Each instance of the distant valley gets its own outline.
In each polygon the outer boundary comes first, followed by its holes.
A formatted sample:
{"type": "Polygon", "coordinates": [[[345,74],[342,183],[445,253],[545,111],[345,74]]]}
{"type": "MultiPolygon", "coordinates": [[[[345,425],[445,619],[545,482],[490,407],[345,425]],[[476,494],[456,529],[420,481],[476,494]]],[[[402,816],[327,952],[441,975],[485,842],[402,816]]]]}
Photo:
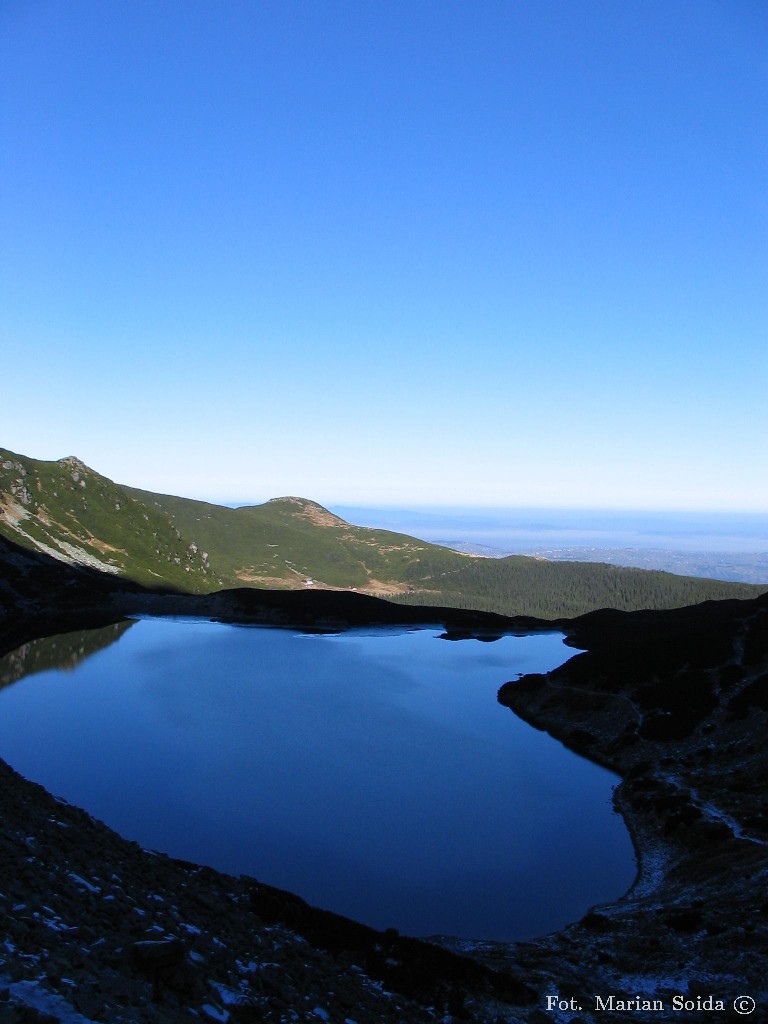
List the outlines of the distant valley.
{"type": "Polygon", "coordinates": [[[409,604],[428,604],[552,618],[572,616],[606,606],[625,610],[678,607],[709,599],[755,597],[768,588],[610,565],[601,562],[559,561],[516,555],[500,558],[478,557],[392,530],[355,526],[306,497],[279,497],[259,505],[235,508],[121,486],[71,456],[51,463],[0,449],[0,535],[22,546],[151,587],[201,594],[232,587],[353,590],[409,604]]]}
{"type": "Polygon", "coordinates": [[[440,508],[405,510],[334,506],[334,512],[361,524],[399,530],[464,553],[499,558],[514,554],[559,561],[599,562],[733,582],[764,584],[768,581],[768,515],[755,513],[685,512],[518,508],[502,509],[440,508]]]}
{"type": "Polygon", "coordinates": [[[686,551],[663,549],[621,548],[565,548],[561,549],[545,549],[533,552],[533,556],[562,561],[598,561],[620,566],[649,569],[696,577],[743,583],[764,584],[768,579],[768,552],[686,551]]]}

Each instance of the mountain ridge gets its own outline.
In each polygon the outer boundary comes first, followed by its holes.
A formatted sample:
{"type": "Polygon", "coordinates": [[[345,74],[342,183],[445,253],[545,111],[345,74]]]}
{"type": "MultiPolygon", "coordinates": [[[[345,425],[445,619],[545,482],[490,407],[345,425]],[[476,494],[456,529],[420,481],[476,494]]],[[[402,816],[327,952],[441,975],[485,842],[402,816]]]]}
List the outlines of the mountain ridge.
{"type": "Polygon", "coordinates": [[[235,587],[290,589],[312,588],[356,591],[412,604],[428,604],[552,618],[576,615],[605,606],[628,610],[677,607],[709,599],[752,598],[768,587],[727,583],[595,563],[558,563],[516,554],[497,560],[463,553],[394,531],[352,525],[312,499],[291,495],[237,508],[120,485],[90,468],[75,455],[47,463],[0,448],[0,535],[69,563],[86,566],[148,586],[165,586],[197,594],[235,587]]]}
{"type": "Polygon", "coordinates": [[[184,542],[168,517],[132,500],[124,488],[93,470],[74,455],[52,462],[32,459],[0,448],[0,535],[21,541],[24,546],[47,553],[70,564],[82,565],[149,585],[159,582],[191,589],[187,577],[205,576],[208,572],[205,559],[184,542]]]}

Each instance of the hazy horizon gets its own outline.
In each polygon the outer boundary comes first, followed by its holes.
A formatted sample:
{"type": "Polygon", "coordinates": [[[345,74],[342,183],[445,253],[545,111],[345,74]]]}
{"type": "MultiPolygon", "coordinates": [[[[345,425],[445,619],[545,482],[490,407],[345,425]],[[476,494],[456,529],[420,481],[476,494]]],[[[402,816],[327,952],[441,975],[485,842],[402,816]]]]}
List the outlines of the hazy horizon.
{"type": "Polygon", "coordinates": [[[513,554],[530,555],[557,561],[607,562],[614,565],[668,571],[676,574],[748,583],[768,582],[768,514],[673,510],[497,509],[367,509],[333,504],[329,509],[353,524],[388,529],[468,553],[497,557],[513,554]]]}

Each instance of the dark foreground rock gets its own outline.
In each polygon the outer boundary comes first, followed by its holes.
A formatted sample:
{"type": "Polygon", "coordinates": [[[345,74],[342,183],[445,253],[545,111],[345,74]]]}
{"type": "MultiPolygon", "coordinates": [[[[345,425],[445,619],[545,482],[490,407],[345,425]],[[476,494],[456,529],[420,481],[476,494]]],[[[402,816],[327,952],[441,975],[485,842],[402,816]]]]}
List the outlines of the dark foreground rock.
{"type": "MultiPolygon", "coordinates": [[[[732,1006],[742,993],[756,999],[758,1020],[768,1019],[768,749],[764,740],[768,723],[768,600],[715,602],[664,613],[593,613],[569,624],[570,643],[587,649],[547,676],[531,676],[503,687],[498,698],[523,718],[623,776],[614,797],[634,839],[640,867],[635,885],[624,899],[589,913],[578,925],[514,951],[515,964],[527,963],[532,973],[594,1005],[591,993],[614,993],[628,999],[638,993],[659,993],[669,1006],[674,995],[685,994],[695,1013],[710,993],[726,1004],[722,1010],[706,1010],[706,1021],[744,1019],[732,1006]]],[[[659,1019],[659,1013],[649,1011],[647,1019],[659,1019]]]]}
{"type": "MultiPolygon", "coordinates": [[[[0,1022],[57,1020],[66,1022],[295,1021],[368,1022],[379,1021],[572,1022],[583,1021],[765,1020],[768,1012],[768,817],[765,798],[768,762],[764,739],[768,710],[768,599],[746,602],[718,602],[665,613],[596,613],[559,625],[584,652],[548,676],[531,676],[503,687],[499,699],[527,720],[623,776],[615,798],[635,841],[640,867],[636,884],[624,899],[594,909],[561,933],[516,945],[443,939],[428,943],[364,927],[248,877],[235,878],[143,850],[0,764],[0,1022]],[[742,996],[756,999],[755,1015],[737,1014],[732,1002],[742,996]]],[[[72,569],[5,544],[0,545],[0,650],[9,651],[35,637],[111,623],[130,613],[189,614],[331,630],[364,623],[441,622],[451,635],[489,635],[554,625],[443,609],[408,609],[352,594],[238,591],[202,598],[125,587],[90,571],[72,569]]]]}

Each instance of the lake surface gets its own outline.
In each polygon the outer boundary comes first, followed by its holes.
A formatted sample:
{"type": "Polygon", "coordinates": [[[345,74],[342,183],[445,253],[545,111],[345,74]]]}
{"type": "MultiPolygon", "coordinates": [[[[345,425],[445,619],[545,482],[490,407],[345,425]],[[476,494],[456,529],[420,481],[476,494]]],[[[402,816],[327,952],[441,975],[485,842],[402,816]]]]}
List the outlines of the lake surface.
{"type": "MultiPolygon", "coordinates": [[[[24,648],[25,663],[37,673],[0,689],[0,753],[14,768],[143,845],[297,892],[310,902],[381,928],[394,927],[407,934],[510,940],[541,935],[581,916],[591,904],[617,897],[630,886],[636,868],[628,833],[610,803],[615,777],[522,722],[495,700],[499,686],[523,673],[547,671],[574,654],[557,634],[504,637],[493,642],[440,640],[440,628],[322,635],[179,620],[141,620],[131,626],[50,639],[24,648]]],[[[20,663],[0,662],[0,679],[15,679],[20,663]]]]}

